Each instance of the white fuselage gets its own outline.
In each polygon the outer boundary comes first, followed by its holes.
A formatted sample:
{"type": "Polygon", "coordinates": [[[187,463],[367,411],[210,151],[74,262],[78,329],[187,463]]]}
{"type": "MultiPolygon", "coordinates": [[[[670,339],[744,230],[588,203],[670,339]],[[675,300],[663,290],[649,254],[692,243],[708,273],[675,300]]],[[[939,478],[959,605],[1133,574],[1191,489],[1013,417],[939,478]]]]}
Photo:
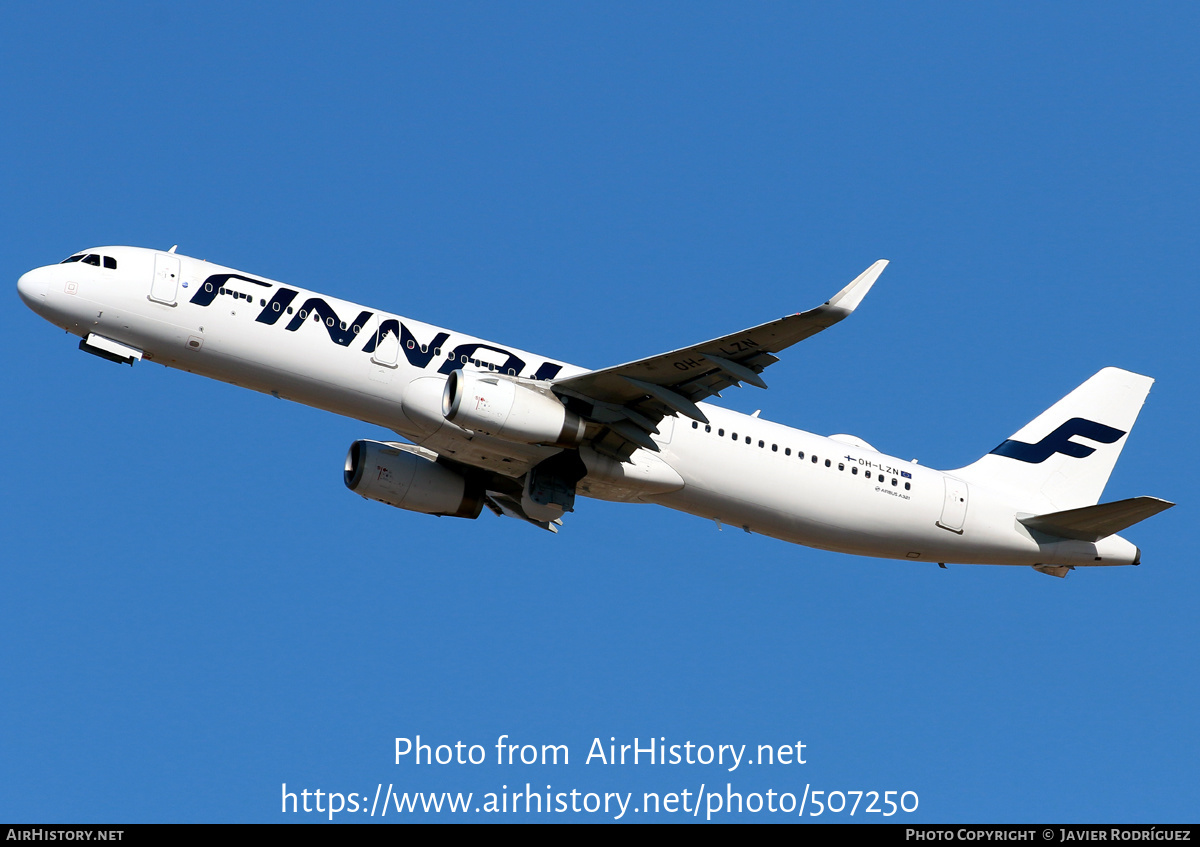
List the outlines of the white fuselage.
{"type": "MultiPolygon", "coordinates": [[[[584,373],[585,369],[452,331],[191,258],[142,248],[106,247],[85,252],[110,259],[97,265],[80,261],[38,268],[21,277],[18,288],[24,301],[43,318],[85,339],[93,335],[140,352],[143,358],[375,424],[456,461],[516,478],[559,448],[520,444],[469,432],[445,420],[441,411],[442,390],[449,373],[458,368],[479,369],[544,381],[584,373]],[[391,329],[391,343],[376,345],[391,329]]],[[[1028,512],[1012,497],[923,466],[884,455],[850,439],[834,440],[702,403],[708,426],[680,417],[665,418],[655,439],[661,452],[638,450],[627,464],[581,449],[588,474],[577,486],[580,494],[611,500],[655,503],[794,543],[852,554],[923,561],[991,564],[1110,565],[1134,563],[1137,548],[1115,535],[1094,543],[1035,535],[1016,520],[1028,512]]]]}

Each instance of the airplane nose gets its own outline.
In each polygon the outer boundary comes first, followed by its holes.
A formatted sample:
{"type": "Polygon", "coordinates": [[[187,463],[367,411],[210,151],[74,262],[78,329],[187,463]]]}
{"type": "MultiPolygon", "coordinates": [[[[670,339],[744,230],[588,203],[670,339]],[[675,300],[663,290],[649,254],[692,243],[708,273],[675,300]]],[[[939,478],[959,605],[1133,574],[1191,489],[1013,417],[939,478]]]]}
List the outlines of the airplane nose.
{"type": "Polygon", "coordinates": [[[35,311],[44,303],[48,287],[48,282],[45,274],[38,272],[42,269],[36,269],[23,275],[19,278],[17,286],[19,295],[26,305],[35,311]]]}

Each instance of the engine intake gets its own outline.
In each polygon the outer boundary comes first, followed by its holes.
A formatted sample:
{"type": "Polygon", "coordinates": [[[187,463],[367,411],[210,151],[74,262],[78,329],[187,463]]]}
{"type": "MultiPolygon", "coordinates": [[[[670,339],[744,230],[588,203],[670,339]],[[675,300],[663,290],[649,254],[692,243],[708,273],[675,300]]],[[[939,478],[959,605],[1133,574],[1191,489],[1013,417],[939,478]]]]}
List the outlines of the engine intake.
{"type": "Polygon", "coordinates": [[[435,454],[417,448],[365,440],[354,441],[347,455],[344,470],[345,485],[352,491],[364,497],[402,509],[442,516],[477,518],[481,512],[484,496],[483,489],[458,473],[437,463],[435,454]]]}
{"type": "Polygon", "coordinates": [[[513,442],[570,447],[578,446],[584,440],[585,424],[582,418],[567,409],[558,399],[508,379],[489,374],[466,372],[460,369],[452,372],[447,380],[442,401],[442,412],[445,418],[461,427],[513,442]]]}

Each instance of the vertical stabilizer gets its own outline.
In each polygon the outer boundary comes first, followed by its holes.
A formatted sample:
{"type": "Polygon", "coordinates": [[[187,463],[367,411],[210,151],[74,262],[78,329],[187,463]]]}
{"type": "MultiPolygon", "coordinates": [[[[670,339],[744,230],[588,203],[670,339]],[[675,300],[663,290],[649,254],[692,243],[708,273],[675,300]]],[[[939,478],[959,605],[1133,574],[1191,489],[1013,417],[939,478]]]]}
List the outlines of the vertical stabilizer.
{"type": "Polygon", "coordinates": [[[976,484],[1012,493],[1023,507],[1036,511],[1072,509],[1097,504],[1154,379],[1112,367],[1103,369],[975,463],[950,473],[976,484]]]}

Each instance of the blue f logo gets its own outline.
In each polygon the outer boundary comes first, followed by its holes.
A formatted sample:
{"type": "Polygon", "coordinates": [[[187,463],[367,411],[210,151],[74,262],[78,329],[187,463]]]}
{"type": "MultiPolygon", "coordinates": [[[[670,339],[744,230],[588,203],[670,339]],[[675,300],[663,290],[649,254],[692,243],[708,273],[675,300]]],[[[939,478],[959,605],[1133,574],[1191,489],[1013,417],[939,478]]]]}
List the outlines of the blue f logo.
{"type": "Polygon", "coordinates": [[[1096,448],[1070,441],[1072,436],[1079,436],[1105,444],[1112,444],[1127,433],[1087,419],[1075,417],[1067,421],[1036,443],[1032,444],[1007,439],[990,453],[1029,463],[1041,463],[1055,453],[1061,453],[1069,457],[1084,458],[1092,454],[1096,448]]]}

